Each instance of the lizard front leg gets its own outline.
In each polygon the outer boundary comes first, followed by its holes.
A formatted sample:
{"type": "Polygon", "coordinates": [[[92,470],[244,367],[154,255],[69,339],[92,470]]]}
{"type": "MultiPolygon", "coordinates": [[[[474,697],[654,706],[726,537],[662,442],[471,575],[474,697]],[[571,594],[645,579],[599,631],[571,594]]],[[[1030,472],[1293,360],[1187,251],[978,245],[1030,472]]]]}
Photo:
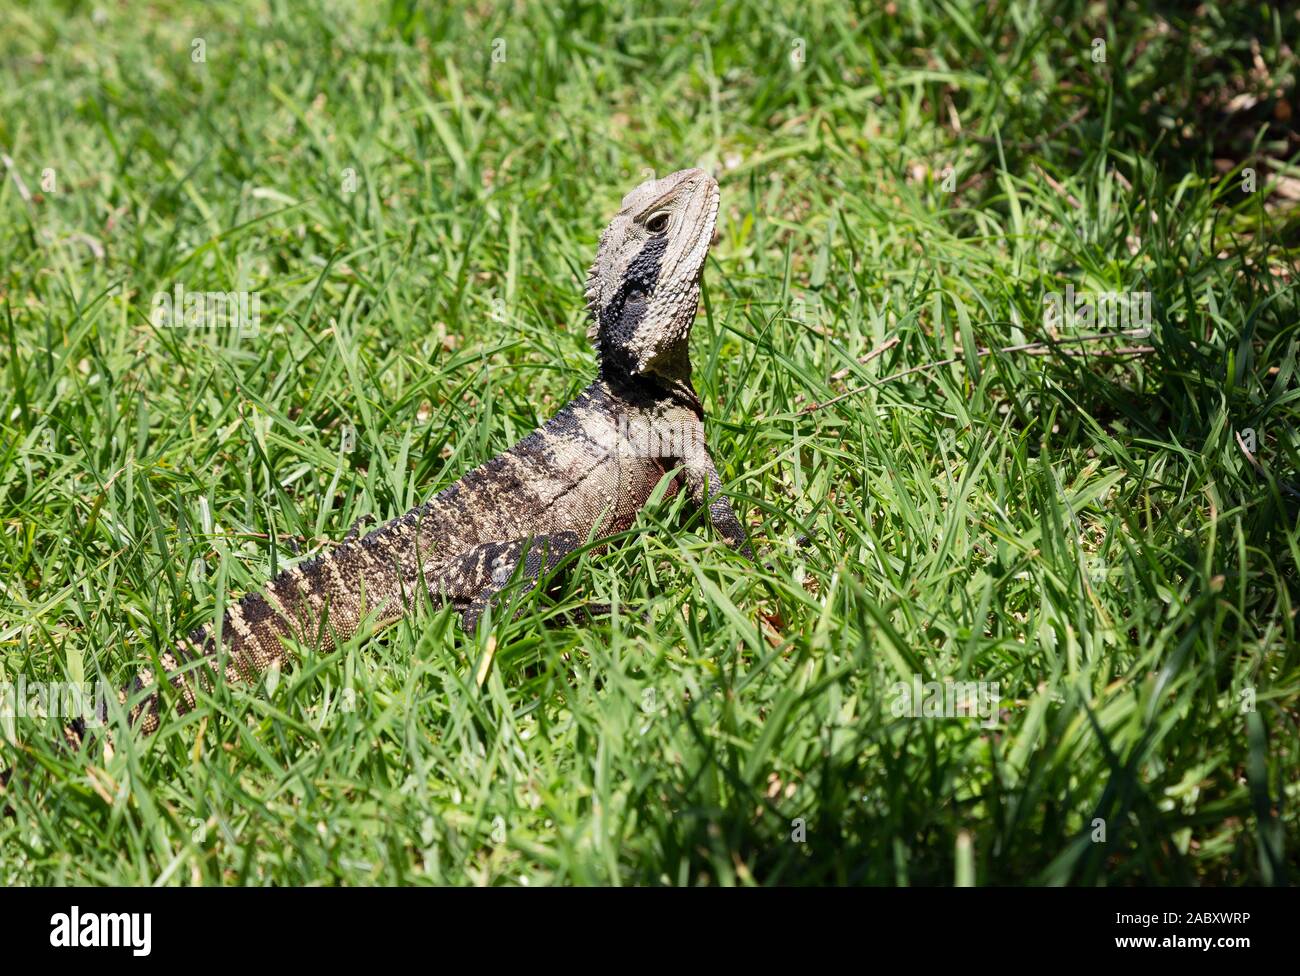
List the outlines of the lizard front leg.
{"type": "Polygon", "coordinates": [[[460,609],[463,629],[471,633],[489,605],[496,606],[501,591],[507,586],[517,571],[526,590],[533,588],[543,573],[552,569],[582,543],[577,533],[566,531],[522,539],[484,543],[473,547],[440,568],[425,582],[434,598],[448,601],[460,609]]]}
{"type": "Polygon", "coordinates": [[[754,559],[746,530],[727,500],[721,492],[722,482],[714,462],[707,449],[702,444],[687,457],[682,459],[687,490],[694,505],[706,508],[712,525],[722,536],[728,546],[739,549],[747,558],[754,559]]]}

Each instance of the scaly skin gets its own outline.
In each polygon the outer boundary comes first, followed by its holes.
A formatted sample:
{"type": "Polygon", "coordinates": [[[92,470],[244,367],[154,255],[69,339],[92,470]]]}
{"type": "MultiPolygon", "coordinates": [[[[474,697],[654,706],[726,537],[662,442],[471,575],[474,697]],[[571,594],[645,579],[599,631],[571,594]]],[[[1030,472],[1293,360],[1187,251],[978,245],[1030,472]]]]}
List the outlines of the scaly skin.
{"type": "MultiPolygon", "coordinates": [[[[705,445],[702,407],[691,384],[687,343],[699,300],[699,282],[718,213],[716,181],[700,170],[685,170],[635,188],[605,231],[586,285],[591,336],[600,354],[600,377],[539,429],[405,515],[285,572],[228,608],[219,622],[196,630],[159,657],[181,713],[195,706],[195,685],[209,686],[220,669],[228,682],[250,682],[274,664],[288,662],[294,642],[331,649],[366,626],[379,630],[420,606],[428,596],[455,604],[468,630],[516,571],[527,585],[577,547],[628,528],[665,473],[678,468],[670,493],[684,485],[693,501],[704,506],[727,543],[749,550],[744,528],[718,490],[721,481],[705,445]]],[[[152,669],[146,668],[118,695],[138,729],[149,734],[158,728],[161,702],[152,669]]],[[[79,721],[64,731],[78,745],[86,731],[79,721]]]]}

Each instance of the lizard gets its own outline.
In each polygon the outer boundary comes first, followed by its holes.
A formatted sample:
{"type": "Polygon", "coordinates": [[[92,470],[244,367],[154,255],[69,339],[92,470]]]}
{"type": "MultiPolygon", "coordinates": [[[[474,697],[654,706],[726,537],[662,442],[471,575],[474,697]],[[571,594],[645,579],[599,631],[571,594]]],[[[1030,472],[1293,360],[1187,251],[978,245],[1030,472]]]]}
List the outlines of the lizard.
{"type": "MultiPolygon", "coordinates": [[[[355,528],[338,547],[284,571],[226,608],[220,619],[190,632],[158,656],[176,709],[181,715],[196,706],[196,687],[210,687],[214,679],[250,683],[272,666],[289,662],[294,642],[331,649],[354,636],[369,622],[376,631],[401,619],[428,598],[450,603],[460,612],[462,628],[471,631],[513,578],[531,587],[575,549],[627,530],[662,479],[672,473],[666,496],[685,489],[727,543],[752,558],[747,532],[721,490],[723,483],[705,442],[703,405],[691,382],[689,339],[698,309],[703,268],[715,232],[720,196],[716,180],[696,167],[643,182],[624,197],[619,210],[602,234],[585,286],[588,338],[596,347],[598,377],[543,425],[507,450],[470,471],[419,506],[361,536],[355,528]]],[[[159,728],[163,698],[153,668],[146,666],[117,694],[133,728],[149,735],[159,728]]],[[[87,737],[84,719],[65,725],[64,736],[75,748],[87,737]]]]}

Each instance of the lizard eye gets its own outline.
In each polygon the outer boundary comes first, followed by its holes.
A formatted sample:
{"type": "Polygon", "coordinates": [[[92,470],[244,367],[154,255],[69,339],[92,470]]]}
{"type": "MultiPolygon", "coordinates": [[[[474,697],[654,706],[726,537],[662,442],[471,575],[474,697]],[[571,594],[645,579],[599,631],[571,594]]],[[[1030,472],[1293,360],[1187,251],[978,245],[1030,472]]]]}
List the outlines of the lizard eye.
{"type": "Polygon", "coordinates": [[[649,217],[645,224],[647,231],[653,234],[659,234],[665,232],[669,225],[671,218],[671,213],[668,211],[659,211],[649,217]]]}

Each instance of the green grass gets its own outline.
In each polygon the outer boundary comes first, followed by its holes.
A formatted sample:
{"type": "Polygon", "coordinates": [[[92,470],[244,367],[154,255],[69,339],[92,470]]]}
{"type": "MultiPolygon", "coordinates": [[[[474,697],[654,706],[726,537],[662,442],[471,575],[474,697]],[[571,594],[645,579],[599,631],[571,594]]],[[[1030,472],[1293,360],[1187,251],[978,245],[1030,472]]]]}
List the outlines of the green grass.
{"type": "Polygon", "coordinates": [[[150,739],[122,738],[112,760],[62,751],[48,721],[3,719],[11,815],[0,819],[0,883],[259,884],[1279,883],[1295,876],[1300,767],[1298,349],[1295,82],[1298,21],[1263,4],[1202,4],[1194,19],[1068,3],[690,4],[555,3],[424,11],[405,3],[103,3],[18,6],[4,0],[0,86],[0,267],[0,664],[8,681],[123,680],[180,634],[293,559],[331,544],[361,516],[395,516],[529,431],[591,379],[580,286],[602,225],[643,176],[702,163],[718,170],[724,202],[691,349],[713,452],[770,568],[747,564],[677,499],[652,507],[619,547],[578,561],[559,595],[468,639],[446,612],[428,613],[371,642],[305,660],[265,688],[223,688],[150,739]],[[1083,344],[1050,356],[977,351],[1045,339],[1043,294],[1074,289],[1152,292],[1153,336],[1083,344]],[[263,303],[258,335],[151,325],[151,297],[180,283],[189,291],[252,289],[263,303]],[[896,682],[997,682],[997,720],[895,716],[896,682]],[[588,627],[569,619],[584,602],[615,604],[588,627]],[[1120,357],[1103,351],[1138,342],[1154,351],[1120,357]],[[1236,441],[1254,430],[1256,468],[1236,441]]]}

